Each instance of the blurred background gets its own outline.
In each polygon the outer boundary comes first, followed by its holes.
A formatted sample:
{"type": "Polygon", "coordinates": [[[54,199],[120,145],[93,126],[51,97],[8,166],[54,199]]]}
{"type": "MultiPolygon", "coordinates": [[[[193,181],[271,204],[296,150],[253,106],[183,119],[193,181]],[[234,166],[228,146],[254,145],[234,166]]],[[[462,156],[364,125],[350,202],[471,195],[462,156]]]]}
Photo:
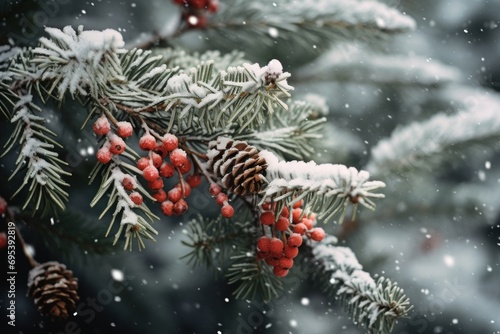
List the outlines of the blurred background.
{"type": "MultiPolygon", "coordinates": [[[[276,57],[292,75],[289,83],[297,88],[294,97],[321,99],[329,106],[326,140],[319,144],[315,161],[337,163],[363,168],[370,161],[371,149],[380,139],[388,137],[395,128],[426,119],[439,112],[449,113],[472,106],[484,96],[500,90],[500,34],[499,26],[500,1],[473,0],[439,1],[385,1],[415,19],[418,29],[366,47],[360,43],[337,43],[332,48],[304,49],[233,40],[214,33],[191,31],[171,44],[198,51],[216,48],[224,52],[240,49],[250,61],[264,64],[276,57]],[[346,69],[344,76],[336,72],[330,77],[320,77],[321,70],[338,61],[340,67],[354,55],[360,64],[383,54],[396,56],[401,63],[397,73],[402,80],[381,80],[346,69]],[[411,78],[413,64],[429,66],[429,73],[445,78],[438,84],[426,85],[411,78]],[[442,81],[452,81],[443,88],[442,81]]],[[[328,227],[328,231],[338,236],[340,243],[351,248],[366,271],[374,275],[387,276],[404,288],[415,307],[407,319],[400,320],[393,333],[500,333],[500,195],[499,142],[495,141],[449,152],[438,163],[428,167],[375,173],[373,177],[387,182],[386,199],[379,201],[376,212],[362,211],[355,221],[328,227]]],[[[364,333],[363,329],[357,328],[334,300],[327,299],[299,269],[286,277],[290,292],[270,303],[234,300],[231,287],[222,278],[200,268],[191,268],[181,257],[190,250],[180,243],[185,239],[185,224],[198,212],[209,215],[217,211],[205,188],[190,196],[192,209],[186,217],[172,219],[164,218],[154,226],[160,233],[155,244],[148,243],[145,252],[124,252],[118,247],[103,255],[67,254],[56,245],[46,243],[38,229],[19,226],[39,261],[58,260],[66,263],[79,279],[81,301],[73,323],[56,327],[44,321],[26,294],[27,264],[18,248],[16,294],[17,316],[15,329],[8,328],[4,317],[0,326],[12,333],[364,333]]],[[[1,1],[0,8],[0,44],[35,45],[44,32],[43,26],[58,27],[83,25],[87,29],[117,29],[130,46],[150,38],[152,33],[169,34],[175,30],[180,19],[180,8],[169,1],[32,1],[1,1]]],[[[64,141],[73,141],[75,145],[65,158],[74,172],[69,207],[106,228],[108,223],[98,220],[99,208],[88,209],[88,200],[95,193],[97,185],[87,186],[87,177],[94,164],[96,141],[90,130],[78,131],[87,113],[78,103],[68,103],[64,112],[51,119],[51,126],[64,141]]],[[[10,154],[1,159],[0,194],[7,199],[17,189],[7,181],[15,155],[10,154]]],[[[0,125],[0,143],[6,143],[9,126],[3,119],[0,125]]],[[[6,307],[6,280],[2,279],[0,301],[3,314],[6,307]]],[[[97,230],[93,244],[108,243],[97,230]]],[[[396,67],[395,58],[387,58],[384,64],[396,67]]],[[[14,198],[9,204],[22,205],[22,199],[14,198]]],[[[55,219],[52,226],[65,223],[55,219]]]]}

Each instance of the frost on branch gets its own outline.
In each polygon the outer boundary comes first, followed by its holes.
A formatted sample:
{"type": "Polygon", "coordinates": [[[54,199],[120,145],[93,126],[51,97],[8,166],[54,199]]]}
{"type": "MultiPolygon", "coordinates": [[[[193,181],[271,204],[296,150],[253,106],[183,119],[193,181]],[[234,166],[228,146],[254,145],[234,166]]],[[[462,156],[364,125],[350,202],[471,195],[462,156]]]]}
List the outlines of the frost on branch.
{"type": "Polygon", "coordinates": [[[304,81],[314,80],[358,82],[364,83],[412,86],[437,86],[460,80],[461,76],[457,69],[440,63],[434,60],[430,62],[426,58],[415,56],[377,54],[370,50],[356,45],[341,44],[318,58],[315,62],[296,72],[297,79],[304,81]]]}
{"type": "Polygon", "coordinates": [[[81,25],[76,32],[71,26],[66,26],[62,30],[55,28],[45,28],[51,38],[40,37],[40,46],[33,50],[35,58],[32,62],[37,63],[39,71],[34,75],[43,80],[55,80],[50,91],[57,85],[60,99],[68,89],[73,97],[76,93],[87,96],[87,88],[93,97],[98,97],[100,91],[104,90],[107,83],[114,80],[121,80],[122,76],[118,54],[124,52],[124,42],[120,33],[111,29],[100,31],[89,30],[84,32],[81,25]]]}
{"type": "Polygon", "coordinates": [[[21,146],[20,152],[16,161],[16,167],[9,179],[11,179],[22,170],[26,168],[26,172],[23,182],[13,196],[17,195],[22,189],[28,186],[29,193],[24,204],[23,210],[30,204],[34,204],[33,210],[36,211],[43,207],[43,213],[55,210],[55,206],[64,211],[68,193],[62,188],[69,185],[60,177],[70,175],[70,174],[62,169],[60,165],[66,165],[66,163],[58,158],[58,154],[53,150],[56,146],[61,146],[50,137],[56,135],[44,126],[44,118],[33,114],[34,110],[39,112],[42,110],[32,102],[33,96],[28,93],[20,97],[14,107],[15,113],[10,122],[16,123],[15,129],[5,146],[5,150],[2,156],[7,154],[18,142],[21,146]]]}
{"type": "Polygon", "coordinates": [[[220,47],[227,46],[227,38],[239,42],[243,40],[256,42],[247,44],[254,45],[256,43],[274,45],[275,40],[286,41],[297,49],[297,45],[303,48],[305,52],[313,50],[312,46],[323,48],[329,45],[333,41],[359,39],[370,40],[377,36],[413,30],[416,22],[410,17],[378,1],[350,0],[319,0],[297,1],[284,0],[276,1],[252,1],[234,0],[221,7],[221,12],[214,18],[215,22],[209,26],[210,42],[215,43],[224,40],[220,47]],[[212,30],[221,30],[220,34],[215,35],[212,30]]]}
{"type": "MultiPolygon", "coordinates": [[[[132,249],[132,238],[136,238],[139,251],[145,247],[142,237],[155,241],[154,236],[159,233],[137,212],[141,212],[152,221],[159,218],[151,212],[149,208],[144,203],[138,204],[134,203],[130,196],[124,188],[122,182],[126,176],[134,185],[136,189],[149,198],[151,197],[148,193],[136,179],[130,175],[123,172],[120,167],[125,167],[130,166],[114,156],[113,161],[106,169],[103,173],[102,182],[96,195],[92,201],[90,206],[94,206],[104,195],[110,193],[107,205],[99,218],[100,219],[114,206],[116,205],[106,236],[109,234],[115,220],[120,216],[120,225],[118,230],[115,235],[114,244],[116,244],[123,232],[125,239],[124,249],[132,249]]],[[[100,171],[102,165],[97,164],[99,167],[95,169],[92,178],[100,171]]]]}
{"type": "Polygon", "coordinates": [[[460,112],[451,115],[440,113],[423,122],[414,122],[403,127],[396,128],[391,137],[380,141],[372,150],[371,159],[367,168],[373,173],[386,173],[396,170],[400,171],[431,166],[432,163],[437,163],[450,156],[454,151],[468,147],[479,142],[487,142],[500,139],[500,98],[487,91],[479,95],[477,90],[454,87],[443,92],[442,99],[446,101],[466,101],[471,103],[459,105],[460,112]]]}
{"type": "Polygon", "coordinates": [[[303,199],[308,209],[319,213],[318,218],[328,220],[341,211],[343,218],[347,206],[350,202],[355,204],[359,203],[373,210],[376,204],[369,198],[383,198],[384,195],[372,191],[386,186],[382,181],[369,181],[369,173],[365,171],[359,171],[355,168],[337,164],[317,164],[313,162],[293,161],[279,161],[275,155],[268,151],[261,151],[260,156],[264,158],[268,164],[265,176],[268,183],[262,194],[264,199],[269,198],[276,202],[284,200],[287,205],[291,205],[303,199]]]}
{"type": "Polygon", "coordinates": [[[367,328],[373,333],[390,333],[397,319],[405,316],[412,308],[403,290],[386,278],[382,277],[375,282],[368,272],[363,271],[353,252],[349,248],[330,245],[331,240],[326,240],[321,243],[313,245],[312,248],[315,264],[319,265],[321,269],[316,271],[315,275],[320,281],[325,291],[331,296],[340,300],[355,322],[367,328]]]}

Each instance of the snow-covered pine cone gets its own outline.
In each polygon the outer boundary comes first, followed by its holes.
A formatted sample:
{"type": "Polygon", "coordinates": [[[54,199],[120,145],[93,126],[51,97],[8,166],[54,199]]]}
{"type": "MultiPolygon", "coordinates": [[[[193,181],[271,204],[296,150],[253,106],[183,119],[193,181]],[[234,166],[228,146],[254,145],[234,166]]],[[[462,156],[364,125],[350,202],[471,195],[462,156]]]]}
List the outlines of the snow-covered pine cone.
{"type": "Polygon", "coordinates": [[[238,195],[244,196],[257,193],[262,189],[263,179],[263,175],[267,166],[265,159],[260,156],[258,150],[254,147],[243,141],[236,141],[224,137],[220,137],[209,143],[208,159],[208,166],[212,173],[216,175],[220,181],[223,187],[238,195]]]}
{"type": "Polygon", "coordinates": [[[28,281],[28,294],[34,298],[35,304],[42,315],[52,321],[64,319],[76,309],[76,302],[80,299],[77,293],[78,283],[71,270],[67,270],[65,265],[54,261],[39,264],[30,270],[28,281]]]}

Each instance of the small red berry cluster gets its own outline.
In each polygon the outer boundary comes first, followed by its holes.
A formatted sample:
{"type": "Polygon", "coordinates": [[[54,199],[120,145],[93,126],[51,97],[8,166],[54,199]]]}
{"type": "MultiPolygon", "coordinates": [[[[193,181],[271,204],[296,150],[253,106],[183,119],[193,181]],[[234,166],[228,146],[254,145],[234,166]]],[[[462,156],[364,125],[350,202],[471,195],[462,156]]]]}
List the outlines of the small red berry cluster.
{"type": "MultiPolygon", "coordinates": [[[[162,212],[168,216],[185,214],[189,207],[185,199],[189,196],[192,188],[198,187],[202,181],[201,175],[195,173],[191,174],[184,180],[183,175],[187,174],[192,168],[192,164],[186,152],[178,146],[179,142],[176,136],[168,133],[162,136],[152,132],[149,128],[145,127],[145,133],[139,138],[139,147],[147,152],[146,156],[140,158],[137,162],[137,167],[142,173],[142,177],[146,180],[152,196],[161,206],[162,212]],[[167,192],[164,189],[164,180],[172,177],[178,172],[180,182],[167,192]]],[[[128,122],[116,122],[116,133],[111,130],[111,124],[106,116],[102,115],[94,122],[93,131],[100,136],[106,136],[105,141],[97,152],[97,160],[103,164],[109,163],[114,155],[119,155],[125,151],[126,145],[123,139],[132,135],[132,125],[128,122]]],[[[127,192],[131,202],[138,206],[143,204],[143,196],[136,190],[138,186],[136,178],[129,174],[123,174],[121,184],[127,192]]]]}
{"type": "Polygon", "coordinates": [[[299,250],[298,248],[302,243],[304,235],[315,241],[320,241],[324,239],[325,235],[325,231],[319,227],[313,227],[315,223],[315,214],[313,213],[306,215],[302,208],[303,201],[301,200],[293,205],[290,210],[286,205],[282,210],[278,218],[275,217],[275,204],[267,203],[263,203],[260,217],[260,221],[264,226],[268,226],[272,237],[265,235],[258,239],[257,246],[257,260],[264,260],[269,265],[274,267],[273,273],[279,277],[283,277],[287,275],[294,263],[293,258],[297,257],[299,250]]]}
{"type": "Polygon", "coordinates": [[[174,134],[167,133],[157,141],[155,137],[148,131],[139,139],[139,145],[141,149],[148,152],[148,155],[139,159],[136,166],[142,171],[142,176],[148,183],[148,188],[152,191],[152,195],[161,205],[161,210],[166,216],[181,215],[185,213],[189,207],[185,199],[191,194],[191,189],[197,187],[201,184],[202,180],[200,175],[195,173],[190,175],[184,180],[183,175],[187,174],[192,168],[192,164],[186,152],[182,149],[178,147],[178,139],[174,134]],[[174,176],[177,172],[179,175],[179,182],[171,189],[167,193],[164,189],[164,180],[174,176]]]}
{"type": "MultiPolygon", "coordinates": [[[[0,235],[0,249],[5,249],[7,246],[7,236],[5,232],[1,232],[0,235]]],[[[0,196],[0,215],[2,215],[7,211],[7,207],[8,205],[4,198],[0,196]]]]}
{"type": "Polygon", "coordinates": [[[221,206],[221,215],[226,218],[231,218],[234,214],[234,208],[229,204],[228,200],[228,196],[224,193],[223,193],[221,188],[218,184],[214,183],[213,182],[210,186],[209,190],[212,196],[215,197],[217,204],[221,206]]]}
{"type": "Polygon", "coordinates": [[[182,16],[185,21],[190,28],[202,28],[206,27],[208,21],[207,17],[207,13],[213,13],[217,12],[219,8],[219,4],[218,0],[173,0],[174,3],[183,6],[183,12],[182,16]]]}
{"type": "Polygon", "coordinates": [[[126,145],[123,139],[132,136],[133,130],[131,123],[125,121],[116,123],[116,132],[112,131],[110,123],[107,117],[104,114],[98,118],[93,125],[93,132],[99,136],[106,136],[105,142],[97,152],[97,158],[100,163],[105,164],[111,161],[113,155],[120,155],[125,151],[126,145]]]}

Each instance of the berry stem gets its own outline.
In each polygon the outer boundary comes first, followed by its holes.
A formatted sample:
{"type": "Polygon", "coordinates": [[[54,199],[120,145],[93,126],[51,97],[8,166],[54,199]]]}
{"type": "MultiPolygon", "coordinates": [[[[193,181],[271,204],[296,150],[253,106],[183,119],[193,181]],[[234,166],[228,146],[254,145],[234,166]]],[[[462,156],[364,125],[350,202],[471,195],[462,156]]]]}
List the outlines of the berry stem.
{"type": "Polygon", "coordinates": [[[185,198],[185,190],[184,179],[179,167],[175,167],[176,171],[177,170],[179,177],[179,181],[181,189],[181,194],[182,198],[185,198]]]}
{"type": "Polygon", "coordinates": [[[111,112],[106,108],[102,108],[103,111],[106,116],[111,122],[115,127],[118,127],[118,122],[111,112]]]}

